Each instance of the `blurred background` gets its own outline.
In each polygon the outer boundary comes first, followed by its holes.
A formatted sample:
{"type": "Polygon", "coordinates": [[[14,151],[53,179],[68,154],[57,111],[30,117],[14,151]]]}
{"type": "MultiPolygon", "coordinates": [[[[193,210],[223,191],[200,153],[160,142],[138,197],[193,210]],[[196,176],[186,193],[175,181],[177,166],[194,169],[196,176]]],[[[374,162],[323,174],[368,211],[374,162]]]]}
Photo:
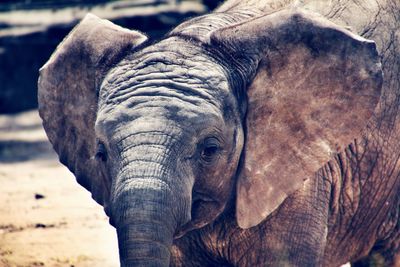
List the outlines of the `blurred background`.
{"type": "Polygon", "coordinates": [[[117,1],[95,0],[88,1],[78,0],[0,0],[0,113],[14,113],[37,107],[36,86],[38,75],[38,70],[47,60],[56,47],[73,27],[89,12],[93,13],[102,18],[108,19],[121,26],[143,32],[153,39],[158,39],[175,26],[184,20],[207,12],[217,6],[220,1],[216,0],[181,1],[165,0],[135,0],[117,1]]]}
{"type": "Polygon", "coordinates": [[[56,47],[73,27],[89,12],[127,28],[142,31],[154,40],[160,38],[183,20],[209,12],[222,2],[217,0],[194,0],[190,1],[166,0],[133,0],[117,1],[95,0],[88,1],[76,0],[0,0],[0,267],[73,266],[100,266],[110,267],[119,266],[117,242],[115,231],[110,225],[101,207],[92,200],[89,193],[77,184],[72,174],[60,164],[45,135],[37,111],[37,88],[38,70],[48,59],[56,47]]]}

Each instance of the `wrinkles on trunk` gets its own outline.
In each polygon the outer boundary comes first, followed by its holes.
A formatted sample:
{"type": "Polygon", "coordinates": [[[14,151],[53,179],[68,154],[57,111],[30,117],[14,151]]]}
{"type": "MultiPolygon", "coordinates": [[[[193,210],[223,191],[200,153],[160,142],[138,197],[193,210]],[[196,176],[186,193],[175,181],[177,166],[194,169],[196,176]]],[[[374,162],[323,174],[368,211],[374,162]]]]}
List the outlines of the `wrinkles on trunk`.
{"type": "Polygon", "coordinates": [[[167,126],[154,124],[150,123],[151,119],[141,119],[135,121],[135,125],[130,128],[130,132],[134,132],[125,137],[120,139],[117,144],[120,155],[120,166],[118,175],[114,184],[114,191],[116,192],[121,189],[130,188],[124,183],[130,183],[141,179],[156,180],[159,184],[163,183],[166,190],[179,190],[183,193],[187,189],[192,187],[192,183],[190,179],[180,178],[184,174],[174,172],[178,167],[176,158],[182,145],[179,141],[183,130],[167,122],[167,126]],[[145,129],[145,127],[153,128],[157,127],[157,130],[145,129]]]}
{"type": "Polygon", "coordinates": [[[132,126],[129,131],[134,133],[120,139],[118,147],[120,151],[121,163],[118,173],[114,180],[112,191],[112,220],[117,230],[121,264],[123,266],[169,266],[170,260],[170,251],[176,229],[190,219],[191,188],[193,183],[188,179],[184,179],[175,172],[176,167],[175,152],[176,147],[172,147],[177,141],[169,135],[158,132],[154,134],[148,129],[135,132],[132,126]]]}
{"type": "Polygon", "coordinates": [[[125,185],[126,190],[120,190],[114,200],[115,206],[113,214],[117,230],[121,262],[123,266],[168,266],[170,259],[170,248],[172,244],[173,235],[177,225],[177,219],[169,207],[171,207],[173,200],[171,193],[165,183],[157,179],[134,179],[125,185]]]}
{"type": "Polygon", "coordinates": [[[112,216],[117,230],[120,253],[120,257],[122,266],[168,266],[170,259],[170,248],[172,244],[174,233],[180,219],[177,214],[179,213],[179,206],[175,203],[181,202],[175,198],[169,186],[163,181],[156,177],[138,178],[132,178],[128,175],[129,179],[120,184],[119,190],[114,191],[112,216]]]}

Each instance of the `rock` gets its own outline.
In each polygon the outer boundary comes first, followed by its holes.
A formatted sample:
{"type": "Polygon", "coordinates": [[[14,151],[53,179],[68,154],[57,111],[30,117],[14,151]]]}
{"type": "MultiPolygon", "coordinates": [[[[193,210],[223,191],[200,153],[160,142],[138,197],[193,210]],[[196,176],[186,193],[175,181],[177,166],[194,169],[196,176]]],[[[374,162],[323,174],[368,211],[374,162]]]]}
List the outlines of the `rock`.
{"type": "Polygon", "coordinates": [[[47,226],[46,225],[41,223],[37,223],[35,226],[35,228],[46,228],[47,226]]]}
{"type": "Polygon", "coordinates": [[[35,193],[35,199],[37,200],[45,198],[45,196],[41,194],[37,193],[35,193]]]}
{"type": "Polygon", "coordinates": [[[36,223],[34,226],[34,228],[53,228],[57,225],[52,224],[36,223]]]}
{"type": "Polygon", "coordinates": [[[0,16],[0,113],[13,113],[37,107],[37,88],[38,70],[48,59],[56,47],[74,26],[89,12],[127,28],[134,29],[144,32],[151,38],[155,39],[159,38],[173,27],[188,17],[196,16],[207,11],[207,7],[197,1],[137,0],[108,2],[102,1],[93,1],[84,5],[78,1],[36,1],[39,3],[29,3],[32,1],[17,1],[13,3],[2,5],[0,16]]]}

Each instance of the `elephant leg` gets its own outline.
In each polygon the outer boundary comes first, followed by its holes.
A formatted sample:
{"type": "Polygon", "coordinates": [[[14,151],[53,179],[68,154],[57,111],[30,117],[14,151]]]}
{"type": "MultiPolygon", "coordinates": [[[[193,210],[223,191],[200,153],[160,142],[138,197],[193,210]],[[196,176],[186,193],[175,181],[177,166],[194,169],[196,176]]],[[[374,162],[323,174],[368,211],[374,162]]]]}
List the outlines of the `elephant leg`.
{"type": "Polygon", "coordinates": [[[205,267],[232,267],[235,266],[231,264],[226,260],[216,254],[218,253],[210,253],[210,249],[213,250],[205,244],[204,239],[210,237],[209,233],[206,233],[200,230],[190,232],[186,235],[178,240],[175,240],[172,248],[171,255],[171,260],[170,267],[196,267],[200,266],[205,267]]]}
{"type": "Polygon", "coordinates": [[[190,240],[186,237],[192,233],[190,233],[178,240],[175,240],[171,252],[171,258],[170,267],[184,267],[189,266],[187,267],[203,266],[207,266],[205,258],[201,256],[202,253],[201,248],[195,246],[190,240]]]}

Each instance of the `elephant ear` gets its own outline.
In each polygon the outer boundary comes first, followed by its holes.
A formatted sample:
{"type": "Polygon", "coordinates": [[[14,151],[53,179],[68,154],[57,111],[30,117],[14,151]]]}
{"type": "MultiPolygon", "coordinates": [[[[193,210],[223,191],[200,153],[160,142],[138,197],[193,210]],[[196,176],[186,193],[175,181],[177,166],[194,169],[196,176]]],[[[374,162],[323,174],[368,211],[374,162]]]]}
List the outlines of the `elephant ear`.
{"type": "Polygon", "coordinates": [[[106,208],[109,192],[109,179],[105,170],[99,167],[94,157],[96,149],[96,138],[94,129],[96,117],[99,86],[110,67],[137,46],[147,39],[144,35],[136,31],[127,30],[108,21],[100,19],[94,15],[88,14],[72,31],[57,48],[47,63],[41,68],[38,84],[38,93],[39,111],[47,135],[55,150],[58,154],[61,162],[69,168],[75,175],[78,182],[92,193],[92,197],[106,208]]]}
{"type": "Polygon", "coordinates": [[[288,195],[301,188],[303,184],[335,154],[359,135],[379,100],[382,83],[382,73],[376,48],[373,42],[351,33],[315,14],[298,11],[282,11],[223,29],[210,34],[210,42],[223,48],[237,64],[242,72],[249,72],[243,76],[252,77],[247,88],[248,105],[246,117],[246,137],[244,151],[244,163],[238,179],[237,188],[236,213],[238,224],[241,228],[248,228],[256,225],[262,221],[282,203],[288,195]]]}

